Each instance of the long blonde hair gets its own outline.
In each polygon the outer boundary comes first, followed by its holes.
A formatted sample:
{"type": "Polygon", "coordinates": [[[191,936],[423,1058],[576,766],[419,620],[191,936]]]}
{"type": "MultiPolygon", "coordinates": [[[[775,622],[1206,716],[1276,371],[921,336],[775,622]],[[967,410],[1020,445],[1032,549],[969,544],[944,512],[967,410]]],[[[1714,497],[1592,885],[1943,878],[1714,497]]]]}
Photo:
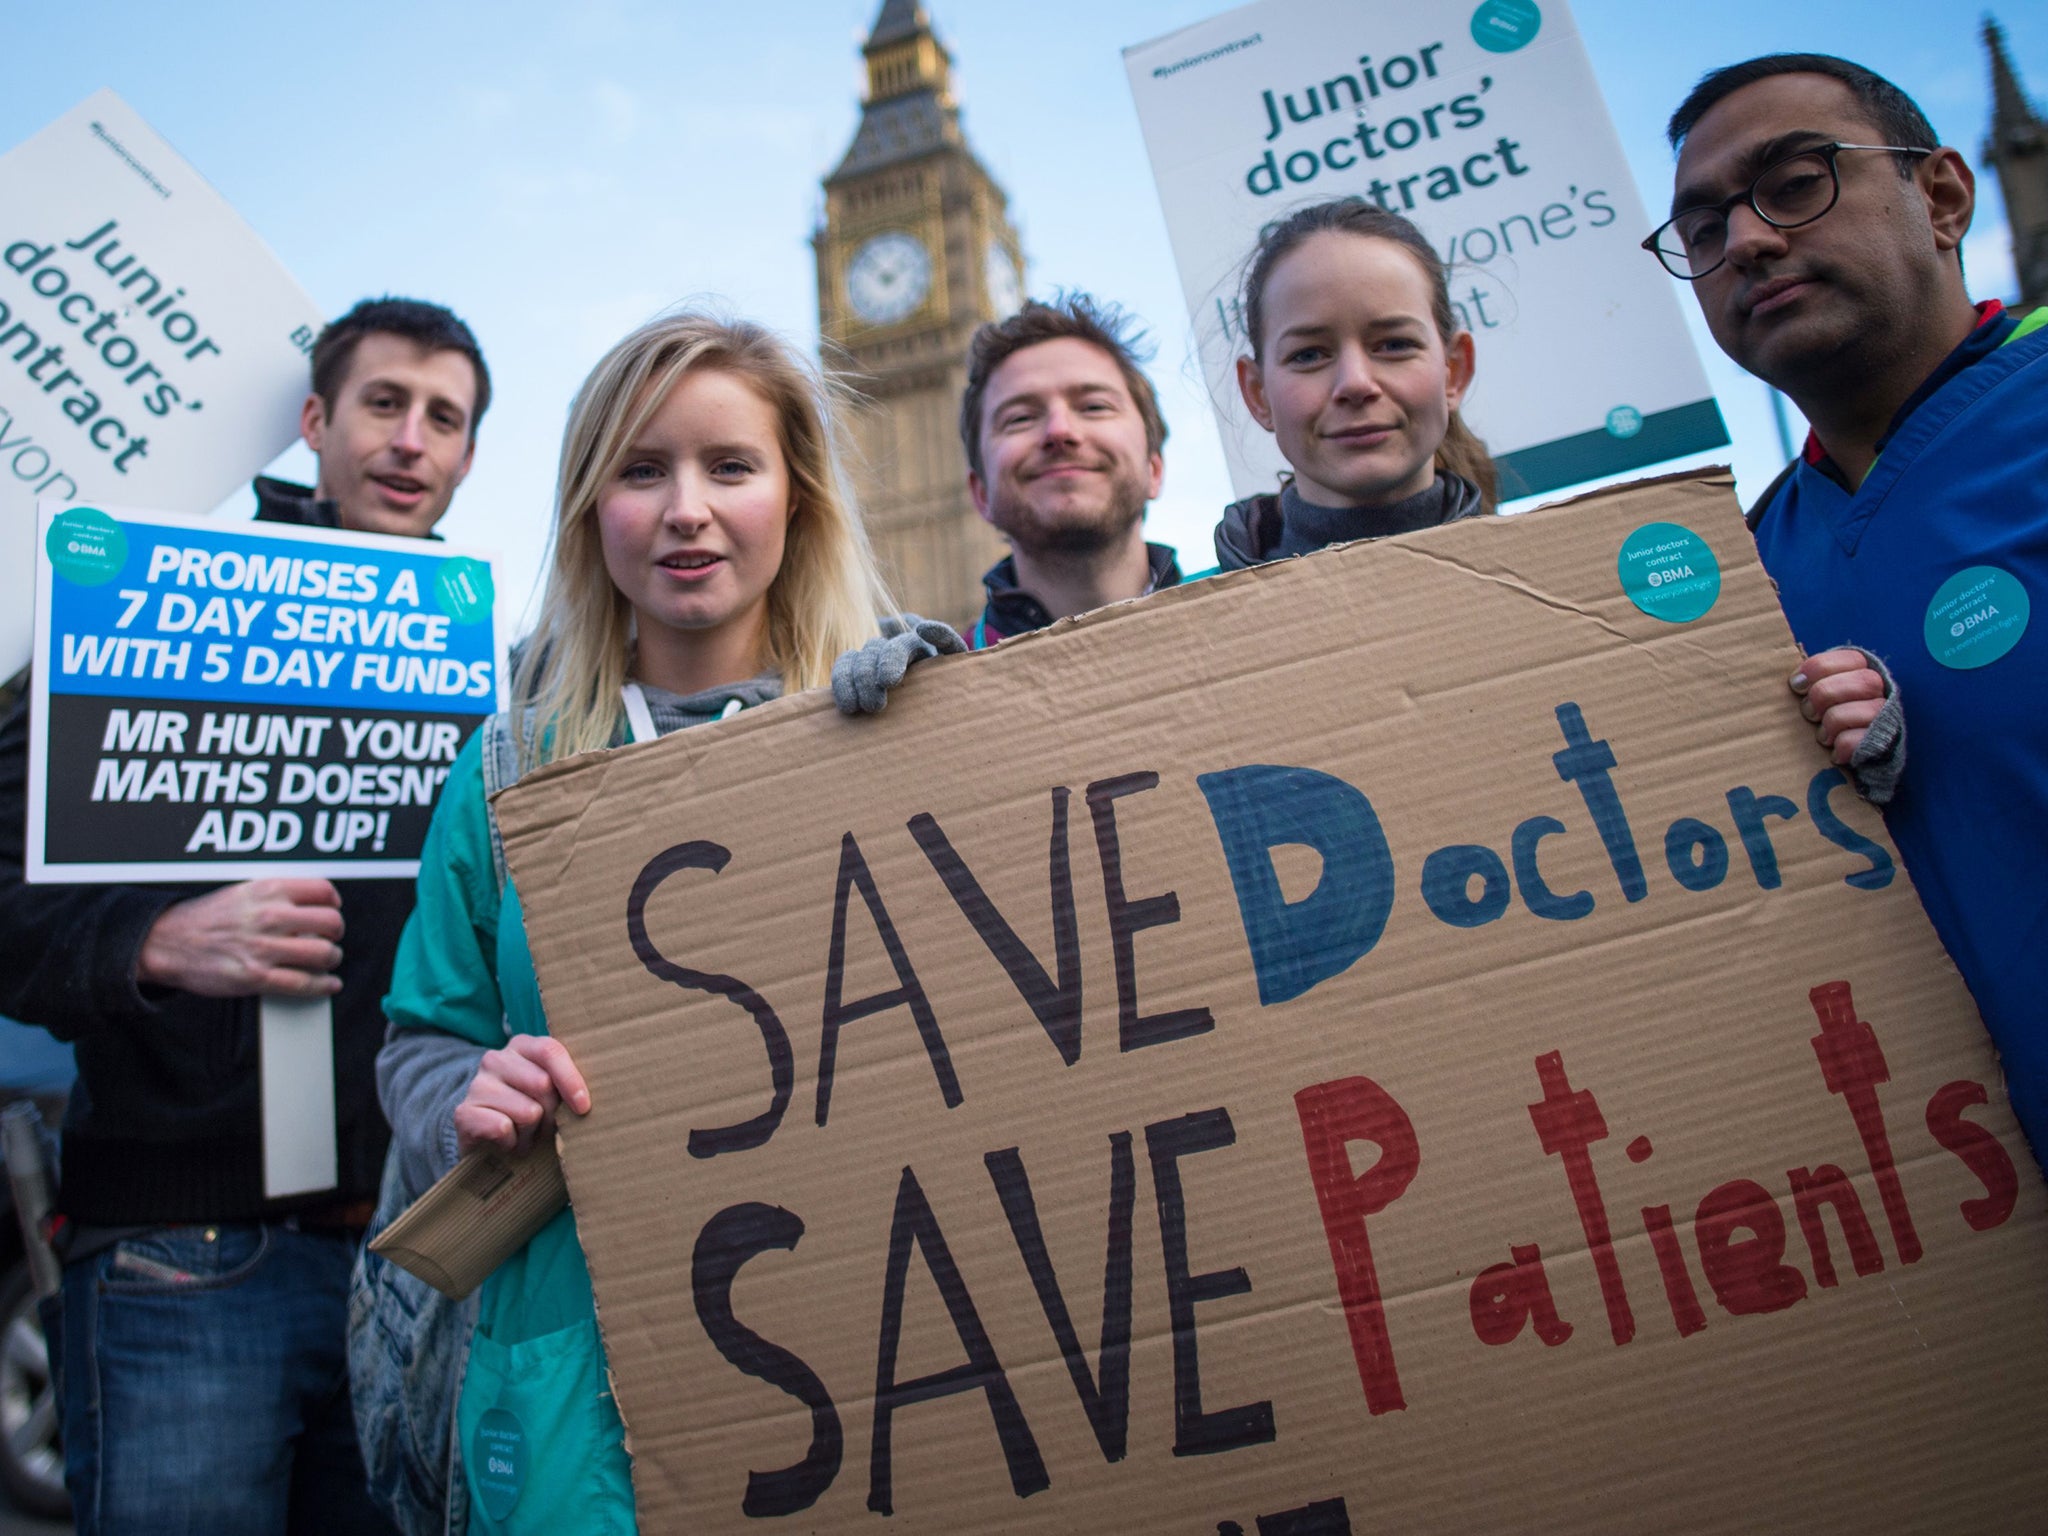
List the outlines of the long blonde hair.
{"type": "Polygon", "coordinates": [[[549,572],[538,625],[526,644],[514,678],[512,724],[524,767],[609,745],[615,731],[632,645],[634,611],[607,574],[595,513],[599,494],[620,467],[630,446],[685,374],[697,369],[725,370],[752,386],[775,411],[794,499],[781,564],[769,588],[765,663],[791,692],[826,685],[835,656],[872,638],[890,604],[844,476],[832,387],[774,332],[756,324],[687,311],[650,321],[617,343],[586,379],[572,405],[563,438],[549,572]]]}

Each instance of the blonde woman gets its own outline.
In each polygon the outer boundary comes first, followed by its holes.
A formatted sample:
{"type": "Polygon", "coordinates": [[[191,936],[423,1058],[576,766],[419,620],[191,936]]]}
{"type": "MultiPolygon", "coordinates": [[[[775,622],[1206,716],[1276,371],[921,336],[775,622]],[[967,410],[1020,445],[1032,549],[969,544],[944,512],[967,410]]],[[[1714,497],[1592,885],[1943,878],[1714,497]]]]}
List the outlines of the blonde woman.
{"type": "MultiPolygon", "coordinates": [[[[960,644],[945,627],[916,621],[875,642],[887,601],[839,470],[828,398],[815,373],[763,328],[686,313],[653,322],[623,339],[597,367],[574,400],[563,444],[552,558],[541,617],[514,677],[515,709],[477,733],[451,772],[423,855],[416,908],[402,939],[386,1009],[393,1027],[379,1064],[383,1104],[416,1189],[475,1145],[522,1146],[560,1109],[587,1112],[590,1094],[565,1049],[547,1034],[516,891],[507,882],[486,795],[540,763],[722,717],[792,690],[826,685],[841,654],[841,707],[875,709],[911,659],[960,644]]],[[[473,1531],[629,1533],[635,1529],[628,1459],[607,1380],[588,1276],[571,1212],[564,1210],[484,1284],[455,1422],[473,1531]]]]}

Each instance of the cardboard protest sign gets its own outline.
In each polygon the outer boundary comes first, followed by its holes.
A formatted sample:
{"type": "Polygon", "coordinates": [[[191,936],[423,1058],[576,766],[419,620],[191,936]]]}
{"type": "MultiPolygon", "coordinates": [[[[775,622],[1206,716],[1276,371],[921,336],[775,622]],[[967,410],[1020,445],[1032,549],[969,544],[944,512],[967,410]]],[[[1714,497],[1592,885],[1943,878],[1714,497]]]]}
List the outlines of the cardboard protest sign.
{"type": "Polygon", "coordinates": [[[441,543],[254,522],[228,523],[158,513],[56,503],[42,507],[35,569],[36,607],[27,869],[30,881],[219,881],[267,875],[412,876],[447,769],[473,728],[499,707],[502,646],[491,568],[486,557],[441,543]]]}
{"type": "Polygon", "coordinates": [[[96,498],[194,513],[208,512],[293,441],[308,382],[307,357],[323,320],[310,299],[229,205],[116,95],[104,90],[0,158],[0,676],[13,673],[30,658],[31,542],[38,499],[96,498]]]}
{"type": "Polygon", "coordinates": [[[1356,194],[1413,220],[1449,264],[1458,323],[1475,336],[1478,378],[1462,412],[1496,457],[1506,497],[1536,494],[1728,443],[1728,436],[1663,270],[1637,246],[1650,226],[1568,6],[1561,0],[1262,0],[1125,51],[1127,70],[1238,495],[1271,490],[1283,464],[1272,438],[1241,407],[1233,366],[1248,351],[1238,290],[1260,226],[1307,204],[1356,194]]]}
{"type": "Polygon", "coordinates": [[[533,775],[497,801],[548,1014],[590,1082],[594,1108],[560,1135],[647,1529],[956,1531],[1343,1532],[2004,1529],[2048,1492],[2036,1438],[2048,1395],[2045,1188],[2008,1109],[1992,1049],[1872,811],[1825,760],[1785,687],[1798,657],[1724,477],[1683,477],[1512,520],[1480,520],[1198,583],[916,672],[879,720],[844,720],[816,695],[533,775]]]}

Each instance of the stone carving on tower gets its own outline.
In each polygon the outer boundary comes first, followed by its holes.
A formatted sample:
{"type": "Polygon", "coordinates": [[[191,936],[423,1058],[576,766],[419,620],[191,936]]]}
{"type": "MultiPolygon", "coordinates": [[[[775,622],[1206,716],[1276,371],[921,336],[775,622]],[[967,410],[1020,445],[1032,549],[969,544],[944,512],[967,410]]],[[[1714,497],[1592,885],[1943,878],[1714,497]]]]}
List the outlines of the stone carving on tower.
{"type": "Polygon", "coordinates": [[[976,514],[966,488],[966,462],[956,431],[967,344],[979,323],[1013,313],[1022,301],[1022,257],[1005,195],[967,145],[950,85],[951,59],[918,0],[884,0],[863,50],[868,80],[861,121],[850,147],[824,183],[824,217],[814,237],[824,361],[864,398],[852,418],[857,484],[864,517],[898,604],[964,628],[981,608],[980,573],[1004,553],[1003,541],[976,514]]]}
{"type": "Polygon", "coordinates": [[[2048,302],[2048,122],[2026,96],[2009,57],[2002,29],[1987,15],[1983,25],[1983,40],[1990,54],[1993,85],[1993,117],[1983,151],[1985,162],[1997,170],[2013,245],[2013,257],[2020,287],[2019,308],[2029,308],[2048,302]]]}

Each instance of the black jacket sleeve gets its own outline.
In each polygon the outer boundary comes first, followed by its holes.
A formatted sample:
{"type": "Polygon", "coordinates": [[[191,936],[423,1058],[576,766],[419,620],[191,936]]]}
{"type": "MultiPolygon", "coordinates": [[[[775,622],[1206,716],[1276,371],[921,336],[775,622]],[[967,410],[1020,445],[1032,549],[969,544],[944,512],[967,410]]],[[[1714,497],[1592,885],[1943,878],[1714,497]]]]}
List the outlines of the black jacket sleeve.
{"type": "Polygon", "coordinates": [[[29,701],[25,694],[0,722],[0,1012],[69,1040],[155,1012],[135,980],[136,963],[146,934],[164,909],[194,892],[141,887],[25,883],[29,701]]]}

